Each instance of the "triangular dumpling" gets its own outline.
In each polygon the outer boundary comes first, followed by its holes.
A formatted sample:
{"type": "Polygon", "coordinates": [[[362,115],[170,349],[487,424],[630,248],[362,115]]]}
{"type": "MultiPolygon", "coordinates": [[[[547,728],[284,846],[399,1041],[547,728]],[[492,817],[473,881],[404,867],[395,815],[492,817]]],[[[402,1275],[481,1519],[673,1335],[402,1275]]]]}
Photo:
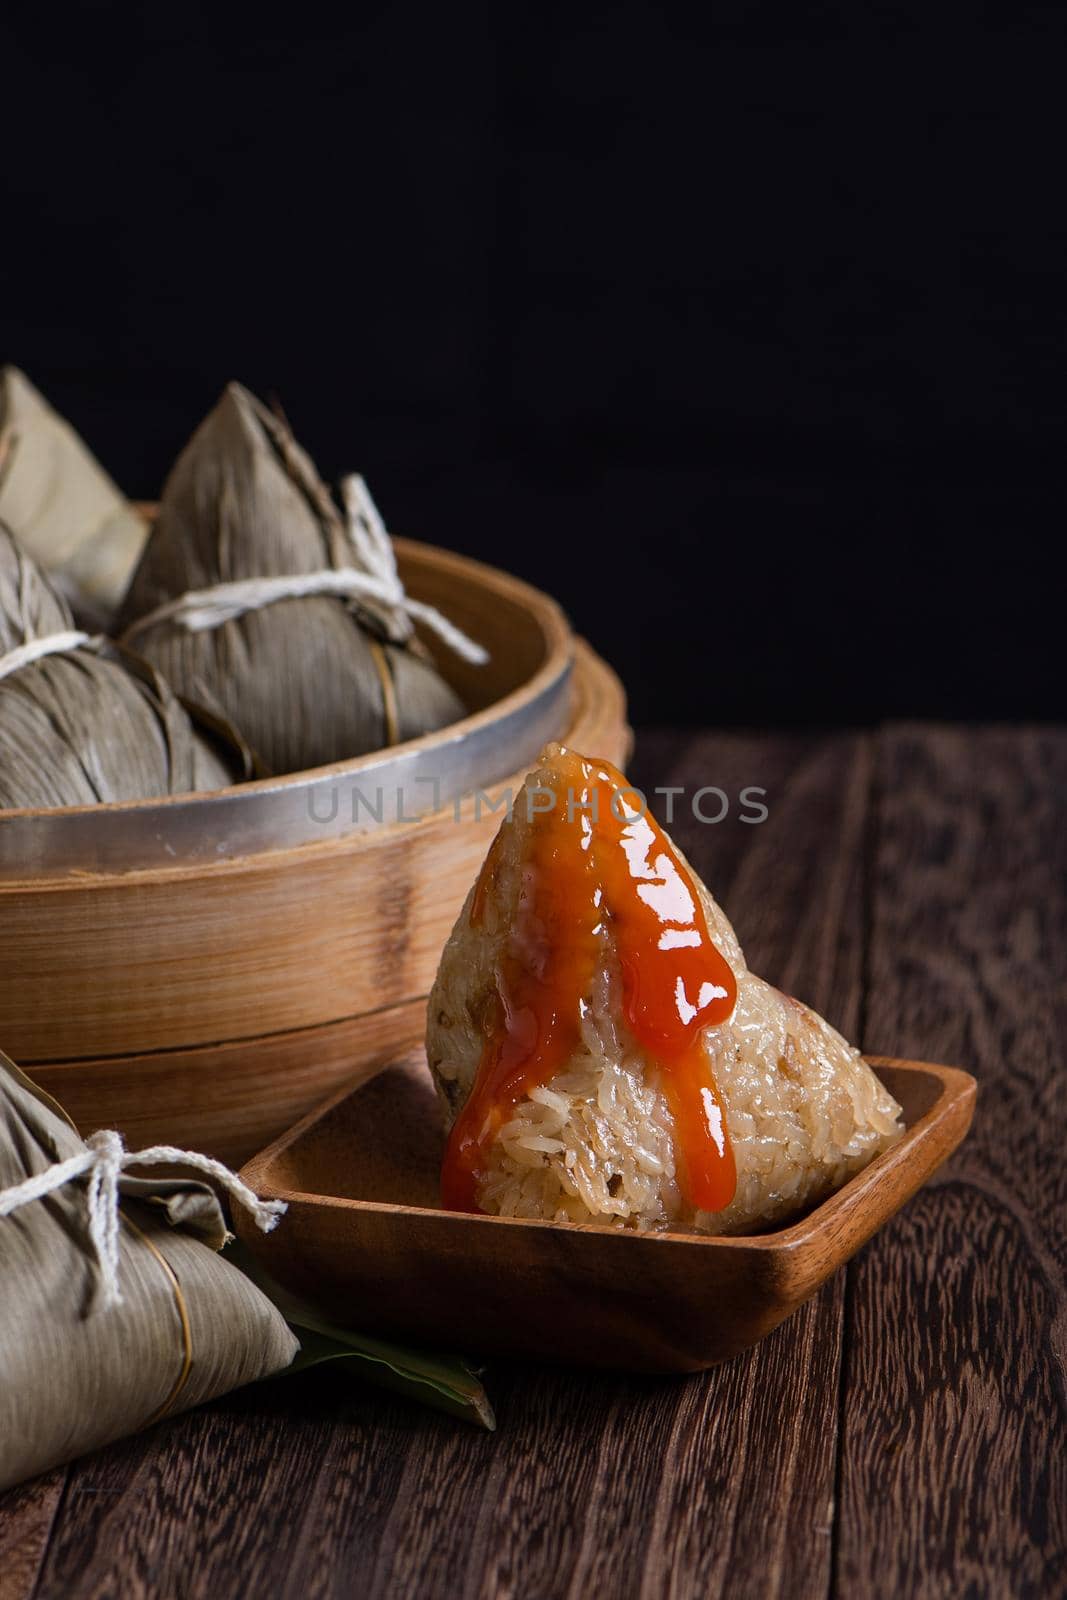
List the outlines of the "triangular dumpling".
{"type": "Polygon", "coordinates": [[[900,1136],[899,1107],[854,1047],[816,1014],[749,972],[733,929],[706,889],[614,769],[552,745],[518,794],[445,948],[428,1008],[427,1053],[451,1126],[441,1185],[445,1205],[499,1214],[648,1229],[740,1234],[780,1222],[837,1187],[900,1136]]]}
{"type": "Polygon", "coordinates": [[[49,574],[78,616],[92,627],[109,627],[147,538],[147,523],[128,503],[71,426],[53,410],[19,369],[8,365],[0,371],[0,516],[27,551],[49,574]]]}
{"type": "Polygon", "coordinates": [[[240,385],[232,382],[181,453],[165,485],[158,521],[135,574],[119,621],[136,649],[157,665],[179,692],[225,713],[272,773],[285,773],[351,758],[442,727],[465,715],[462,703],[417,644],[399,645],[383,637],[369,606],[354,608],[343,598],[322,595],[285,599],[201,632],[188,632],[171,618],[138,627],[154,610],[191,592],[241,580],[302,575],[355,564],[348,532],[313,464],[283,422],[240,385]]]}

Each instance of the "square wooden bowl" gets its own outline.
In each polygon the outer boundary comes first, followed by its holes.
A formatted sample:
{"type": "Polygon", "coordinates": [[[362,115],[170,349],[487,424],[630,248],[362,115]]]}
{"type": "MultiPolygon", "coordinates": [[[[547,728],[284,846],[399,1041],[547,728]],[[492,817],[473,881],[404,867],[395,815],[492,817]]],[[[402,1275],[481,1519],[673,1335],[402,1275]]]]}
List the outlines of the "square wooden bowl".
{"type": "Polygon", "coordinates": [[[648,1233],[451,1213],[438,1208],[438,1177],[444,1141],[440,1110],[422,1051],[382,1065],[306,1118],[245,1166],[241,1176],[259,1195],[288,1201],[288,1212],[275,1232],[265,1236],[237,1215],[237,1230],[275,1278],[344,1325],[446,1348],[623,1369],[671,1372],[699,1370],[729,1358],[759,1340],[807,1299],[909,1199],[959,1144],[971,1123],[977,1084],[969,1074],[950,1067],[875,1057],[869,1063],[904,1108],[904,1138],[831,1197],[786,1228],[754,1236],[723,1238],[648,1233]]]}

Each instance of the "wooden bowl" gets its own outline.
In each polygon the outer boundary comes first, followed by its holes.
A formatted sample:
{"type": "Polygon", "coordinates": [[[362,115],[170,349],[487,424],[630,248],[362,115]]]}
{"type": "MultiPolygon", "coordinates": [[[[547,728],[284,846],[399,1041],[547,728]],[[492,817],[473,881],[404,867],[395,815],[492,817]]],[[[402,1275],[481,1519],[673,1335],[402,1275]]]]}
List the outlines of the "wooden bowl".
{"type": "Polygon", "coordinates": [[[475,669],[442,655],[440,664],[475,711],[454,727],[356,761],[213,794],[131,805],[0,813],[0,1045],[64,1105],[82,1130],[115,1125],[131,1145],[166,1142],[207,1151],[231,1163],[245,1159],[351,1075],[352,1064],[380,1050],[400,1050],[422,1037],[424,1005],[444,942],[497,826],[503,795],[517,788],[546,739],[563,738],[620,762],[630,748],[623,692],[611,671],[571,632],[556,603],[516,579],[460,557],[398,540],[405,582],[413,595],[438,605],[492,651],[488,668],[475,669]],[[380,789],[402,798],[399,818],[349,804],[380,789]],[[443,779],[437,796],[424,780],[436,773],[443,779]],[[412,820],[433,798],[441,808],[412,820]]]}
{"type": "Polygon", "coordinates": [[[396,1062],[368,1066],[361,1087],[345,1090],[248,1163],[241,1176],[260,1196],[287,1200],[289,1209],[278,1229],[266,1236],[238,1217],[237,1230],[276,1280],[320,1306],[333,1320],[366,1331],[414,1338],[441,1347],[606,1367],[665,1372],[697,1371],[729,1358],[759,1340],[806,1300],[910,1198],[962,1140],[971,1122],[976,1086],[970,1074],[948,1067],[873,1057],[869,1063],[904,1108],[904,1137],[826,1201],[787,1228],[755,1236],[718,1239],[680,1234],[657,1234],[450,1213],[439,1209],[437,1184],[443,1145],[440,1111],[422,1051],[396,1062]]]}

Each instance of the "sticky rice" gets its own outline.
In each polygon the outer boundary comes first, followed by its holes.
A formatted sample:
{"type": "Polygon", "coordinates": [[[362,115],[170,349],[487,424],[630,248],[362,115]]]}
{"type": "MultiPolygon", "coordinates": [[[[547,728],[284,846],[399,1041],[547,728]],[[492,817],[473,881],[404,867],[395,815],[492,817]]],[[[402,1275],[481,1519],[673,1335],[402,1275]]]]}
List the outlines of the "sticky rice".
{"type": "MultiPolygon", "coordinates": [[[[901,1136],[900,1108],[854,1047],[809,1008],[749,972],[732,926],[694,873],[710,937],[735,974],[737,1001],[726,1022],[704,1028],[700,1041],[723,1104],[737,1171],[736,1193],[724,1210],[710,1213],[688,1206],[678,1179],[673,1118],[655,1060],[637,1044],[625,1021],[622,977],[609,919],[600,930],[601,961],[581,1005],[580,1042],[560,1071],[518,1101],[488,1147],[477,1199],[482,1211],[493,1214],[645,1230],[694,1231],[707,1234],[747,1233],[785,1222],[841,1185],[901,1136]]],[[[428,1007],[427,1052],[450,1127],[474,1087],[497,997],[497,975],[502,949],[515,927],[530,830],[538,824],[520,795],[493,849],[491,874],[482,888],[477,919],[472,920],[473,888],[445,948],[428,1007]]],[[[554,788],[556,781],[550,750],[526,787],[554,788]]]]}

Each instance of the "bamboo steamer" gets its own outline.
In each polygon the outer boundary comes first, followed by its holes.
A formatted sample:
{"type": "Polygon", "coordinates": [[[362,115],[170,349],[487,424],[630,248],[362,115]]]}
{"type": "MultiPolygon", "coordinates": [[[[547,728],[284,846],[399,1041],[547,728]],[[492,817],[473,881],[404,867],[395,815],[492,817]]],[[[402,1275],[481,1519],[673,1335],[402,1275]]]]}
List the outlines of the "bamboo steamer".
{"type": "Polygon", "coordinates": [[[630,747],[623,691],[614,674],[570,629],[555,602],[516,579],[464,558],[398,539],[402,572],[410,593],[442,609],[490,650],[490,666],[478,669],[441,655],[439,665],[474,711],[456,726],[371,757],[224,792],[143,804],[0,814],[0,1046],[65,1106],[80,1128],[118,1127],[131,1147],[163,1141],[207,1151],[233,1164],[258,1150],[345,1081],[355,1081],[422,1037],[425,1003],[442,946],[499,822],[500,808],[549,737],[623,763],[630,747]],[[363,800],[387,794],[380,819],[363,800]]]}

